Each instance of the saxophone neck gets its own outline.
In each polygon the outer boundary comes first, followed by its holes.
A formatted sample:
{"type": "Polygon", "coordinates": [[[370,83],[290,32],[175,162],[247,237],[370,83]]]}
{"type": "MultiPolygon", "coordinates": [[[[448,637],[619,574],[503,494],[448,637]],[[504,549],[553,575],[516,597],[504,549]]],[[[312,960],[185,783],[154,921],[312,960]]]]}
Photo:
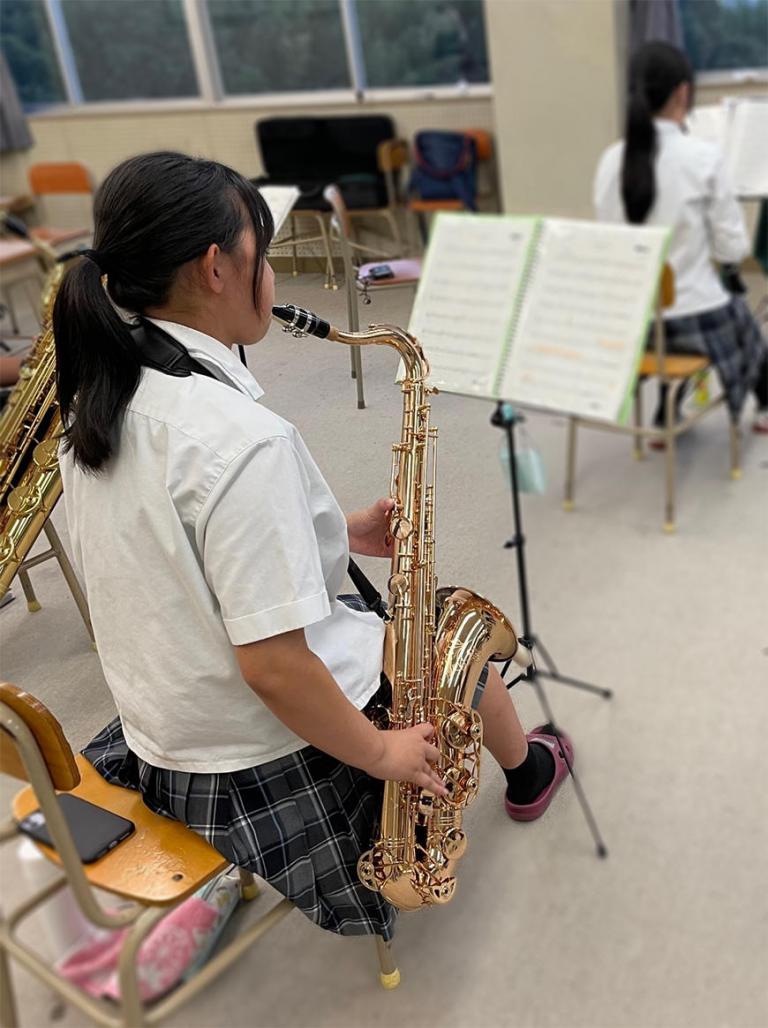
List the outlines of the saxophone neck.
{"type": "Polygon", "coordinates": [[[425,384],[429,374],[429,364],[417,339],[397,326],[388,324],[373,325],[363,332],[346,331],[320,318],[311,311],[288,304],[271,308],[273,317],[283,325],[284,331],[298,338],[310,335],[351,346],[388,345],[397,350],[403,360],[406,371],[405,380],[425,384]]]}

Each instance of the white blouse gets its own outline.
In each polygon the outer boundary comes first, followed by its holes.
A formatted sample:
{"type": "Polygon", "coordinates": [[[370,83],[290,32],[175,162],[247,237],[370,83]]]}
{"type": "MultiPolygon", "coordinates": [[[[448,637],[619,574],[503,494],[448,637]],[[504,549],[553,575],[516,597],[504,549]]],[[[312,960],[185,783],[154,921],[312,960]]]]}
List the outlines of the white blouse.
{"type": "Polygon", "coordinates": [[[346,519],[295,428],[258,402],[263,391],[233,352],[212,338],[181,325],[157,321],[217,377],[174,377],[146,367],[125,415],[117,457],[97,476],[76,469],[70,453],[60,455],[66,511],[75,560],[86,589],[97,647],[131,750],[154,766],[192,772],[227,772],[261,764],[307,745],[275,717],[242,678],[233,647],[304,627],[308,646],[323,661],[348,699],[360,710],[377,689],[382,665],[384,625],[374,613],[352,611],[335,599],[343,586],[349,556],[346,519]]]}
{"type": "MultiPolygon", "coordinates": [[[[663,312],[666,319],[701,313],[721,307],[729,301],[730,295],[723,287],[713,262],[738,263],[749,253],[750,246],[742,212],[726,174],[722,155],[716,145],[685,134],[677,123],[656,118],[658,149],[655,166],[656,180],[656,199],[645,224],[670,226],[673,231],[667,259],[675,274],[675,304],[663,312]]],[[[625,222],[620,181],[624,144],[621,140],[608,148],[599,161],[594,183],[593,199],[597,219],[609,222],[625,222]]]]}

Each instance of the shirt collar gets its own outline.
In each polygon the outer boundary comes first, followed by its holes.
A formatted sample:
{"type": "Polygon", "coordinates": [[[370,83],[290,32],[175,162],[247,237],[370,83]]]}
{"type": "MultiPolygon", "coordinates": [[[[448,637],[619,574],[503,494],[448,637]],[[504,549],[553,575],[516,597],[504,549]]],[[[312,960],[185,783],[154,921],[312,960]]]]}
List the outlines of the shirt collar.
{"type": "Polygon", "coordinates": [[[214,374],[219,380],[231,385],[250,396],[255,400],[259,400],[265,393],[248,369],[240,360],[235,351],[214,338],[191,327],[172,322],[154,318],[147,318],[153,323],[184,345],[190,354],[214,374]]]}
{"type": "Polygon", "coordinates": [[[673,134],[680,134],[684,131],[682,126],[677,122],[669,119],[655,118],[653,120],[655,128],[664,134],[670,135],[673,134]]]}

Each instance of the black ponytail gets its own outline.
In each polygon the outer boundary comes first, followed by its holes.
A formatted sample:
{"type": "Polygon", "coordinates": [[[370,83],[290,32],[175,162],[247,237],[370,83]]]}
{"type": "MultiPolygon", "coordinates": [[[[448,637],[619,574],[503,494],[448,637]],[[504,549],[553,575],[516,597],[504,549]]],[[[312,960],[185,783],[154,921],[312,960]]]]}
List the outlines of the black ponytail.
{"type": "Polygon", "coordinates": [[[65,431],[65,446],[72,451],[76,463],[86,471],[100,472],[116,451],[124,411],[139,384],[141,368],[129,326],[116,308],[139,314],[166,301],[180,266],[204,254],[213,242],[227,253],[237,248],[247,224],[253,225],[256,242],[256,259],[252,286],[255,305],[273,228],[271,213],[255,186],[234,171],[218,163],[163,151],[128,159],[111,172],[97,192],[94,207],[94,249],[73,264],[65,274],[54,305],[53,324],[56,346],[58,391],[65,431]]]}
{"type": "Polygon", "coordinates": [[[693,86],[693,71],[687,58],[681,51],[667,43],[652,42],[642,45],[632,58],[629,79],[629,97],[626,120],[624,153],[621,171],[621,193],[626,218],[630,223],[643,224],[655,203],[655,178],[656,134],[653,117],[663,109],[673,92],[685,81],[693,86]]]}

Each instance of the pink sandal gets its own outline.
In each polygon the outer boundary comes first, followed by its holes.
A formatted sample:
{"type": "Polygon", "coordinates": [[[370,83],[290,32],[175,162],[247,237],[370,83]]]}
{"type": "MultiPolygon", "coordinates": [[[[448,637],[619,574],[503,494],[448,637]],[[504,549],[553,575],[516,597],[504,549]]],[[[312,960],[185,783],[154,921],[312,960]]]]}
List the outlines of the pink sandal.
{"type": "MultiPolygon", "coordinates": [[[[504,800],[505,809],[511,819],[521,822],[536,820],[546,811],[562,782],[568,775],[568,765],[555,735],[541,731],[550,726],[542,725],[527,733],[528,744],[535,742],[548,748],[555,762],[555,771],[554,778],[535,800],[528,804],[513,804],[505,795],[504,800]]],[[[573,765],[574,754],[573,745],[566,732],[558,731],[569,764],[573,765]]]]}

